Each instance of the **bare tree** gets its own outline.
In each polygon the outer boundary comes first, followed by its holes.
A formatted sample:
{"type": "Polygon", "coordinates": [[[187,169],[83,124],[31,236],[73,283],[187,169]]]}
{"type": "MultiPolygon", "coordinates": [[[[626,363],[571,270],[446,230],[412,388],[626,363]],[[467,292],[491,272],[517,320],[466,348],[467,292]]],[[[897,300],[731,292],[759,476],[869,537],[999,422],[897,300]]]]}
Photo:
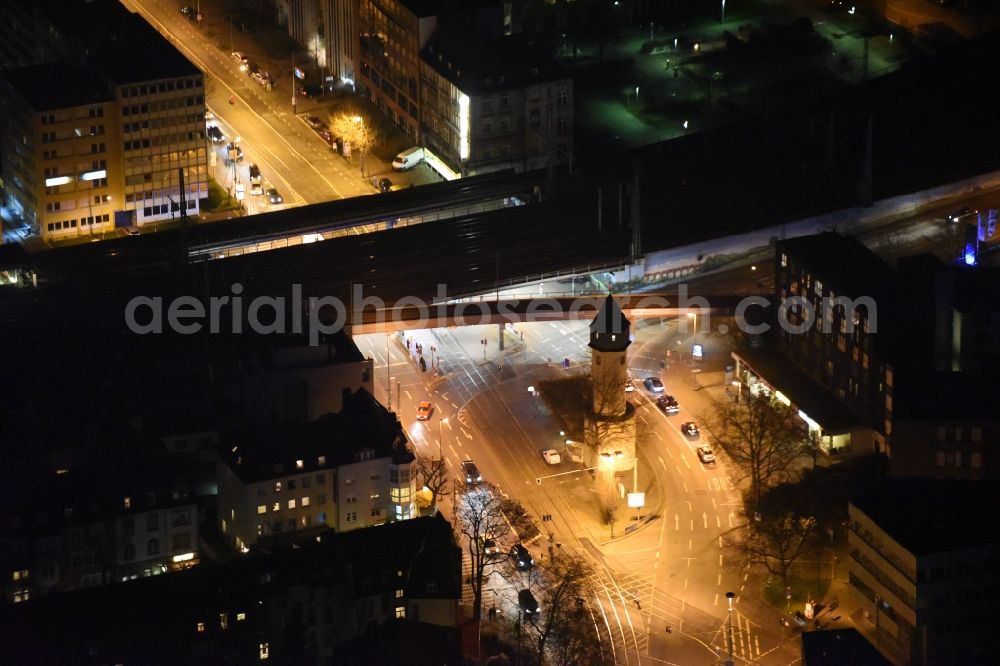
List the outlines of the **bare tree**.
{"type": "Polygon", "coordinates": [[[456,517],[462,533],[467,539],[472,572],[470,583],[474,596],[473,619],[481,620],[483,583],[502,559],[491,558],[487,555],[485,540],[490,539],[498,542],[511,530],[502,510],[502,498],[493,486],[487,485],[466,488],[456,494],[456,517]]]}
{"type": "Polygon", "coordinates": [[[789,510],[774,513],[768,512],[752,516],[744,530],[731,534],[724,538],[724,544],[738,554],[737,560],[744,565],[763,564],[768,572],[781,578],[783,585],[788,586],[790,569],[797,560],[814,545],[816,533],[816,520],[810,516],[798,516],[789,510]]]}
{"type": "Polygon", "coordinates": [[[773,482],[782,479],[795,459],[802,453],[805,435],[801,422],[795,413],[784,405],[762,395],[750,396],[736,404],[725,401],[714,401],[712,416],[702,420],[712,438],[751,481],[751,499],[754,507],[759,505],[762,491],[773,482]]]}
{"type": "Polygon", "coordinates": [[[593,574],[591,566],[581,557],[558,552],[550,561],[542,585],[539,602],[541,612],[537,621],[528,625],[536,634],[537,659],[539,664],[545,663],[546,649],[548,644],[553,663],[563,666],[574,664],[602,664],[599,642],[593,620],[589,618],[583,601],[587,594],[587,582],[593,574]]]}
{"type": "Polygon", "coordinates": [[[448,487],[452,481],[448,475],[447,465],[443,459],[437,458],[421,458],[418,463],[418,468],[423,486],[430,490],[432,496],[431,503],[436,509],[439,498],[449,495],[448,487]]]}

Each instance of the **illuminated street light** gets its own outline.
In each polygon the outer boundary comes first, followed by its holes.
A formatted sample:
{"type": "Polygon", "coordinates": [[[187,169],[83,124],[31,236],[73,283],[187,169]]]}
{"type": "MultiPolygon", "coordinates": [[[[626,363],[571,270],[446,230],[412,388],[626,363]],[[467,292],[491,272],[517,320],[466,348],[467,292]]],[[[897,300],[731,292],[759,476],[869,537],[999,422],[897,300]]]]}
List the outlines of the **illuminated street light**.
{"type": "Polygon", "coordinates": [[[449,417],[439,418],[439,460],[443,460],[443,437],[442,424],[448,423],[449,417]]]}
{"type": "Polygon", "coordinates": [[[732,591],[725,593],[728,601],[728,610],[729,628],[727,636],[729,658],[726,662],[726,666],[733,666],[734,662],[733,657],[733,599],[735,595],[732,591]]]}

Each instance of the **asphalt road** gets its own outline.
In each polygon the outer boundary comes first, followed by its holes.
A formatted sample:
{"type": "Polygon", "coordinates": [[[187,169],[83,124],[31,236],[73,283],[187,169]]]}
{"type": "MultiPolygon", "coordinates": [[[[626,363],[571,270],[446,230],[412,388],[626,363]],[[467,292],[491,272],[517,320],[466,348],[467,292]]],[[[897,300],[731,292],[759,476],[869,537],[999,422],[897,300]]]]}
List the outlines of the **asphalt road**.
{"type": "MultiPolygon", "coordinates": [[[[205,73],[206,106],[214,112],[229,137],[238,136],[246,155],[244,163],[255,162],[260,165],[265,177],[273,183],[290,202],[313,203],[373,193],[371,186],[361,178],[360,170],[336,154],[304,121],[305,112],[292,113],[291,84],[289,76],[280,76],[275,87],[269,92],[239,70],[239,64],[231,58],[228,46],[224,51],[198,27],[180,14],[177,3],[166,0],[124,0],[125,6],[141,15],[205,73]]],[[[206,21],[220,34],[225,28],[211,15],[206,14],[206,21]]],[[[237,31],[236,49],[252,52],[237,31]]],[[[275,63],[272,75],[277,74],[282,63],[275,63]]]]}

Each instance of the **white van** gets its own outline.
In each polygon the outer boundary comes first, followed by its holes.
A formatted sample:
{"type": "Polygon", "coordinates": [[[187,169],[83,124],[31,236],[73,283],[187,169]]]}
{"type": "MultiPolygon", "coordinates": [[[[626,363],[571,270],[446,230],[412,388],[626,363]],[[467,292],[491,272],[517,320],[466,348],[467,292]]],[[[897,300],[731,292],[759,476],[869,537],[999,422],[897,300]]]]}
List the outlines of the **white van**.
{"type": "Polygon", "coordinates": [[[398,154],[392,162],[392,167],[397,170],[404,171],[409,169],[418,164],[424,160],[424,148],[416,146],[398,154]]]}

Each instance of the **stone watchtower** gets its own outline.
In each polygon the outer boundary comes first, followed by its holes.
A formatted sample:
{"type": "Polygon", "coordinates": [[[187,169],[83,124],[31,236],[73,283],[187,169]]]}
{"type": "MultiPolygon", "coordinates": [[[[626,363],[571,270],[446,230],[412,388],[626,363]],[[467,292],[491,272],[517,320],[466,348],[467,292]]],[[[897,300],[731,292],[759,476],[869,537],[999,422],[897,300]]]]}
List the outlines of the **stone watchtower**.
{"type": "Polygon", "coordinates": [[[592,467],[612,486],[615,475],[632,470],[635,464],[635,409],[626,399],[625,386],[627,379],[627,350],[630,344],[629,331],[630,323],[613,297],[609,294],[590,325],[591,383],[592,391],[590,412],[585,418],[587,466],[592,467]]]}

